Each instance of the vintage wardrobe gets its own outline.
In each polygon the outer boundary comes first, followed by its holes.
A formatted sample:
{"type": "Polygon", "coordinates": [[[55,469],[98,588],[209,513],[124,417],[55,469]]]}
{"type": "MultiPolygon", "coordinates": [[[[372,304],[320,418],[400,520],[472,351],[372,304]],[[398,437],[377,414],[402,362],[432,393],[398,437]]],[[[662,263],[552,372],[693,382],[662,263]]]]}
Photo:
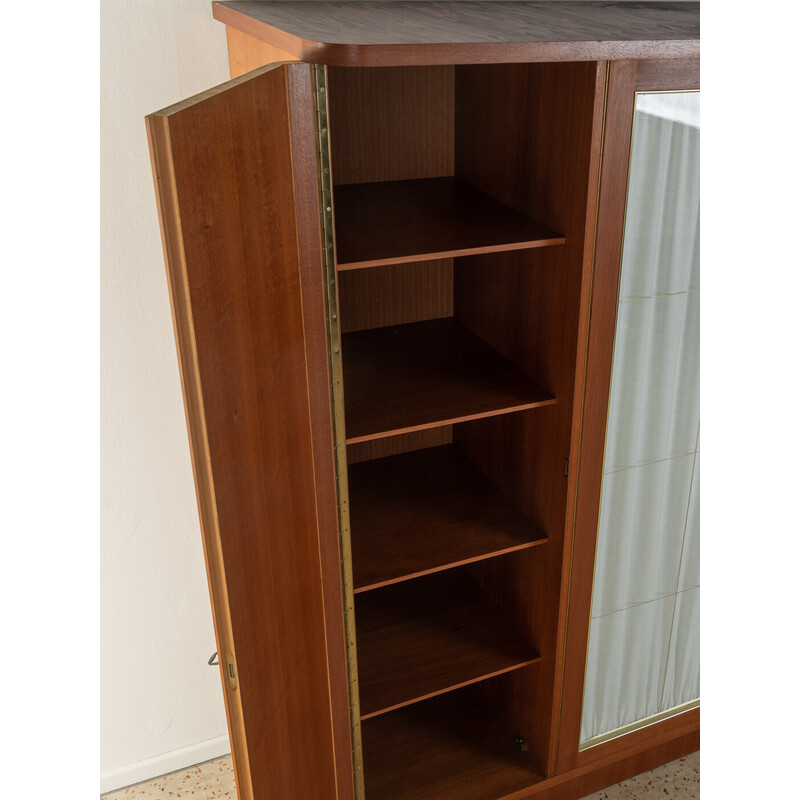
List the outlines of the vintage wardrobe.
{"type": "Polygon", "coordinates": [[[147,118],[238,792],[241,800],[467,800],[576,798],[699,748],[695,563],[697,441],[696,376],[696,93],[699,86],[699,9],[696,3],[525,2],[215,2],[213,15],[227,26],[232,81],[147,118]]]}

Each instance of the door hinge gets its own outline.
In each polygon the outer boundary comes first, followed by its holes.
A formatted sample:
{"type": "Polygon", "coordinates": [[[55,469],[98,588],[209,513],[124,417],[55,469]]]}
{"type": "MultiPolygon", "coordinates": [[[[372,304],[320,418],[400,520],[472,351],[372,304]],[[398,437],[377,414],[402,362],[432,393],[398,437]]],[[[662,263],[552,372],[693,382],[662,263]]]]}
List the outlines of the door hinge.
{"type": "Polygon", "coordinates": [[[238,688],[238,683],[235,666],[234,657],[232,653],[226,653],[226,676],[228,683],[230,689],[235,690],[238,688]]]}
{"type": "Polygon", "coordinates": [[[570,458],[567,455],[565,462],[564,477],[566,481],[568,479],[569,471],[570,458]]]}

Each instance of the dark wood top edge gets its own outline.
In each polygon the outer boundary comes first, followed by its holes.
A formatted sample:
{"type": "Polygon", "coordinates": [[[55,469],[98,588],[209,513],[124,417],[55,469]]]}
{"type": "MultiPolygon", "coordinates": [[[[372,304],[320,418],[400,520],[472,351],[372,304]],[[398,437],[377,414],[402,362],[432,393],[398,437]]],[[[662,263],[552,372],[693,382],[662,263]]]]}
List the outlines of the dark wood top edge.
{"type": "Polygon", "coordinates": [[[700,39],[529,42],[428,43],[420,44],[375,44],[355,45],[304,39],[217,2],[212,2],[213,17],[221,22],[280,49],[305,62],[340,67],[398,66],[494,63],[511,63],[634,59],[641,60],[659,60],[700,58],[700,39]]]}

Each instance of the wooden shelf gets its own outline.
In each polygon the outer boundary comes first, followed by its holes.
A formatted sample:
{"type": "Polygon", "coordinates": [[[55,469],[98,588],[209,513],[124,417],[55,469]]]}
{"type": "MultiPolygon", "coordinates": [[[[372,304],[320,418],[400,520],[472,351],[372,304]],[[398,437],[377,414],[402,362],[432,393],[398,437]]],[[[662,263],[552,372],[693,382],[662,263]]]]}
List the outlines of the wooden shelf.
{"type": "Polygon", "coordinates": [[[544,779],[533,770],[529,752],[521,752],[515,742],[515,733],[483,695],[479,687],[470,687],[366,721],[362,726],[366,795],[375,800],[483,800],[500,797],[528,787],[544,779]]]}
{"type": "Polygon", "coordinates": [[[451,444],[352,465],[349,470],[349,491],[355,591],[360,592],[543,543],[547,538],[525,515],[451,444]]]}
{"type": "Polygon", "coordinates": [[[352,443],[556,403],[555,398],[453,318],[435,320],[345,334],[342,338],[343,368],[347,442],[352,443]]]}
{"type": "Polygon", "coordinates": [[[450,257],[564,244],[564,237],[453,176],[412,180],[342,185],[334,188],[336,221],[337,269],[343,270],[450,257]]]}
{"type": "Polygon", "coordinates": [[[464,571],[437,574],[361,594],[356,599],[356,620],[361,718],[365,719],[538,661],[539,655],[464,571]]]}

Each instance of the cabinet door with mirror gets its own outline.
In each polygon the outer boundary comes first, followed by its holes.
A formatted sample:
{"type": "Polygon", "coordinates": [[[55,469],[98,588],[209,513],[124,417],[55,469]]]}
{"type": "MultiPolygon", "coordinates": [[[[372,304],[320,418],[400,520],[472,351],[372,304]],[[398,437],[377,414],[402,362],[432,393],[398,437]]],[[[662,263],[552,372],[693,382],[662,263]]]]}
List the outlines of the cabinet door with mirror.
{"type": "Polygon", "coordinates": [[[574,767],[602,757],[621,735],[633,743],[658,735],[660,729],[696,726],[699,712],[699,204],[699,165],[700,93],[694,87],[696,73],[670,78],[677,86],[650,86],[635,65],[617,64],[609,81],[609,124],[627,125],[628,137],[604,153],[587,383],[575,537],[559,769],[574,767]]]}
{"type": "Polygon", "coordinates": [[[699,679],[699,92],[637,93],[615,334],[580,741],[582,749],[699,703],[699,679]]]}

